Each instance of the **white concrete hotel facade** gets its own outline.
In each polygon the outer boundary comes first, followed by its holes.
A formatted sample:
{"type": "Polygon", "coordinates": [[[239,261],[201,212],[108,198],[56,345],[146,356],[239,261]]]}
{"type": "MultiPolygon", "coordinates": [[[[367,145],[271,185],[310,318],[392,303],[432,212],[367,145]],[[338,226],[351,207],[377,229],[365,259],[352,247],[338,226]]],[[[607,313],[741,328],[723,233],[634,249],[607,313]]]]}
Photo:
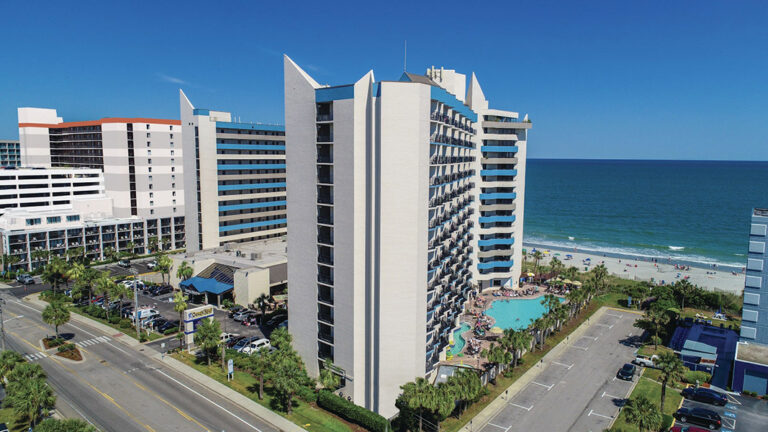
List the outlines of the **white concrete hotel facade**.
{"type": "MultiPolygon", "coordinates": [[[[345,379],[344,395],[350,395],[355,403],[388,417],[397,413],[394,404],[402,384],[432,374],[445,353],[467,297],[477,290],[479,283],[500,285],[519,280],[521,238],[507,240],[522,233],[523,188],[518,177],[524,174],[524,140],[503,154],[518,152],[517,160],[487,165],[477,148],[485,134],[475,129],[485,113],[492,113],[474,77],[465,105],[463,75],[444,70],[427,72],[430,77],[404,73],[400,80],[375,82],[372,70],[354,84],[334,87],[321,86],[286,56],[284,63],[288,221],[290,331],[311,375],[317,375],[325,359],[332,360],[345,379]],[[478,237],[490,235],[505,240],[498,244],[512,250],[482,255],[491,266],[476,267],[478,237]],[[499,187],[514,189],[517,196],[483,197],[508,201],[480,203],[478,196],[486,186],[491,194],[499,187]],[[517,165],[517,172],[485,173],[481,178],[481,170],[508,169],[507,164],[517,165]]],[[[503,114],[510,119],[518,117],[513,113],[503,114]]]]}

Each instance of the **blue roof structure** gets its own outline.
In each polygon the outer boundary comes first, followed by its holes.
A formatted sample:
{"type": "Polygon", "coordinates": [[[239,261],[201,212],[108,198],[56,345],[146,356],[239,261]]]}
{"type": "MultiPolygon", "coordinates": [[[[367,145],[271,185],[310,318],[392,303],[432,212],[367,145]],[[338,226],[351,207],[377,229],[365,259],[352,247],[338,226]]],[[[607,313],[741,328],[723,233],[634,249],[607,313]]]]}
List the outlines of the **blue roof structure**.
{"type": "MultiPolygon", "coordinates": [[[[739,333],[731,329],[712,326],[707,324],[686,322],[676,328],[669,345],[673,350],[681,353],[684,361],[695,358],[717,361],[713,373],[712,384],[721,388],[726,388],[731,381],[730,374],[733,369],[733,365],[739,333]]],[[[686,366],[692,367],[686,362],[686,366]]]]}
{"type": "Polygon", "coordinates": [[[199,277],[197,276],[181,282],[180,286],[187,288],[191,288],[200,293],[221,294],[233,289],[233,285],[220,282],[214,279],[199,277]]]}

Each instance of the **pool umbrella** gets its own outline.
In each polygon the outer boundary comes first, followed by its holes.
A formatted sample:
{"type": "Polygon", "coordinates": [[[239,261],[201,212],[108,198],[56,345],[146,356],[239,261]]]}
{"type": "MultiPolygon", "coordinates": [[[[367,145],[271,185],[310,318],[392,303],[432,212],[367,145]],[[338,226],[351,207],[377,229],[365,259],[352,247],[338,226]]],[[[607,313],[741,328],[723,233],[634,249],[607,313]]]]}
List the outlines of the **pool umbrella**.
{"type": "Polygon", "coordinates": [[[497,327],[493,327],[490,331],[490,333],[495,334],[503,334],[503,330],[500,327],[496,326],[497,327]]]}
{"type": "Polygon", "coordinates": [[[568,279],[566,279],[562,281],[565,284],[571,284],[574,282],[568,279]]]}
{"type": "Polygon", "coordinates": [[[532,277],[536,276],[535,275],[534,273],[529,273],[531,272],[527,273],[527,276],[532,277]]]}
{"type": "Polygon", "coordinates": [[[582,286],[582,283],[579,281],[573,281],[572,283],[573,285],[578,287],[582,286]]]}

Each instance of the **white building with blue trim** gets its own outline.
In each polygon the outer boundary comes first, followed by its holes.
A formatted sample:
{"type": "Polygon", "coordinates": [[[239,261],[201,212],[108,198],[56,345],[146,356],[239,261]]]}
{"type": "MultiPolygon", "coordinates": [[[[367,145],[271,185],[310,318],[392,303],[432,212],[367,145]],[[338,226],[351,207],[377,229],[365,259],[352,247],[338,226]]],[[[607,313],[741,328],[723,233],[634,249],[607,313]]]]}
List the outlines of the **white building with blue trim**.
{"type": "Polygon", "coordinates": [[[187,250],[191,252],[218,247],[230,243],[238,243],[283,236],[286,232],[286,191],[285,128],[281,125],[233,122],[231,113],[195,108],[184,94],[180,91],[180,107],[184,149],[188,152],[183,164],[191,175],[185,177],[184,193],[190,204],[187,210],[186,228],[192,230],[187,233],[187,250]]]}
{"type": "Polygon", "coordinates": [[[396,413],[394,404],[403,383],[434,374],[440,361],[445,359],[451,332],[457,328],[465,302],[482,282],[484,288],[518,280],[522,227],[525,132],[531,123],[516,121],[517,114],[490,110],[474,77],[465,97],[466,77],[453,71],[430,69],[426,75],[403,74],[398,81],[375,81],[372,70],[352,85],[322,86],[286,56],[284,63],[288,221],[288,268],[290,327],[296,349],[304,360],[310,373],[316,376],[325,361],[332,361],[343,375],[342,392],[356,403],[388,417],[396,413]],[[483,236],[482,250],[489,253],[478,254],[478,236],[483,236]],[[492,149],[477,151],[479,143],[492,149]]]}

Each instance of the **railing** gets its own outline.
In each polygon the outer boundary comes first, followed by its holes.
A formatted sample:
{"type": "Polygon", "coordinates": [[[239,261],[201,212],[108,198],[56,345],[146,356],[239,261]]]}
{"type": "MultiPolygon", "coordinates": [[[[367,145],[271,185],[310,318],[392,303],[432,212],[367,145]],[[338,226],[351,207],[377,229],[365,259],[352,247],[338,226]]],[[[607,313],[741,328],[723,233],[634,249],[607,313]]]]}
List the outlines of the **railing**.
{"type": "Polygon", "coordinates": [[[332,344],[334,343],[333,335],[330,333],[319,331],[318,332],[318,337],[319,339],[332,344]]]}
{"type": "Polygon", "coordinates": [[[333,305],[333,297],[331,296],[324,296],[319,293],[318,294],[317,299],[322,302],[333,305]]]}
{"type": "Polygon", "coordinates": [[[333,258],[331,255],[327,254],[319,254],[318,257],[318,262],[322,263],[323,264],[333,265],[334,263],[333,258]]]}
{"type": "Polygon", "coordinates": [[[325,314],[318,312],[318,320],[325,323],[331,324],[335,323],[333,321],[333,316],[329,314],[325,314]]]}
{"type": "Polygon", "coordinates": [[[317,135],[317,142],[332,142],[333,140],[333,135],[331,134],[327,135],[317,135]]]}
{"type": "Polygon", "coordinates": [[[333,180],[331,176],[318,176],[318,183],[333,184],[333,180]]]}
{"type": "Polygon", "coordinates": [[[333,163],[333,159],[332,155],[318,154],[317,158],[317,162],[320,163],[333,163]]]}
{"type": "Polygon", "coordinates": [[[318,195],[317,201],[318,203],[327,204],[333,204],[333,196],[331,195],[318,195]]]}
{"type": "Polygon", "coordinates": [[[317,278],[319,282],[332,285],[333,283],[333,277],[329,275],[319,274],[318,274],[317,278]]]}
{"type": "Polygon", "coordinates": [[[318,236],[317,240],[318,242],[319,243],[331,245],[333,245],[333,238],[329,236],[318,236]]]}
{"type": "Polygon", "coordinates": [[[317,220],[318,223],[332,225],[333,223],[333,218],[330,216],[328,216],[318,215],[317,220]]]}

